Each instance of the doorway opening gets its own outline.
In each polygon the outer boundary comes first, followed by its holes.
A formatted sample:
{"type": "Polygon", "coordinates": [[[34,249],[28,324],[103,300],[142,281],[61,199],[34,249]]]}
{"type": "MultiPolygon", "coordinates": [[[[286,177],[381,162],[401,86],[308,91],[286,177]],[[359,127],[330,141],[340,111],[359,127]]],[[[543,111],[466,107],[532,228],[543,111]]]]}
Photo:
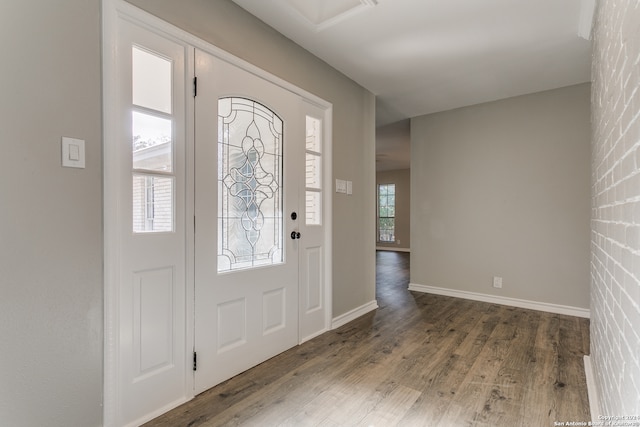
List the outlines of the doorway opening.
{"type": "Polygon", "coordinates": [[[398,286],[408,287],[411,229],[410,206],[411,181],[410,158],[410,120],[404,120],[389,125],[381,126],[376,129],[376,270],[376,296],[380,305],[391,303],[391,295],[399,295],[393,290],[398,286]],[[398,283],[398,278],[406,276],[407,282],[398,283]]]}

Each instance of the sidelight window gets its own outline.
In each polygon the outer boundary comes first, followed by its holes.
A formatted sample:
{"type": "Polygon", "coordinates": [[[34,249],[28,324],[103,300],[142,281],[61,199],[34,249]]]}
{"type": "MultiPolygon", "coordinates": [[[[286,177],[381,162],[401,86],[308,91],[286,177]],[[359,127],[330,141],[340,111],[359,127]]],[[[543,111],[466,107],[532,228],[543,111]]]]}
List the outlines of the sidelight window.
{"type": "Polygon", "coordinates": [[[322,225],[322,147],[321,120],[308,116],[306,118],[306,158],[305,171],[306,169],[305,200],[306,225],[322,225]]]}
{"type": "Polygon", "coordinates": [[[150,232],[164,232],[173,231],[174,195],[173,141],[172,90],[172,60],[133,45],[132,50],[132,100],[131,111],[132,137],[131,146],[132,157],[133,231],[137,233],[150,232]]]}

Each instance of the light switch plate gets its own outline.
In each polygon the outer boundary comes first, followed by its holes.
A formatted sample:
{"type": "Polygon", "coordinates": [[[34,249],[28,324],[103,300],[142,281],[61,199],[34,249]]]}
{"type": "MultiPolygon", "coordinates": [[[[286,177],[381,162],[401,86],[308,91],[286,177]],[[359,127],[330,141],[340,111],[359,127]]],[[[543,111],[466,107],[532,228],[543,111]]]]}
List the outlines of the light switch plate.
{"type": "Polygon", "coordinates": [[[352,195],[353,193],[352,181],[346,181],[346,194],[348,195],[352,195]]]}
{"type": "Polygon", "coordinates": [[[336,180],[336,192],[339,193],[346,193],[347,191],[347,184],[345,180],[337,179],[336,180]]]}
{"type": "Polygon", "coordinates": [[[62,167],[81,168],[85,168],[85,142],[84,140],[66,137],[62,137],[62,167]]]}

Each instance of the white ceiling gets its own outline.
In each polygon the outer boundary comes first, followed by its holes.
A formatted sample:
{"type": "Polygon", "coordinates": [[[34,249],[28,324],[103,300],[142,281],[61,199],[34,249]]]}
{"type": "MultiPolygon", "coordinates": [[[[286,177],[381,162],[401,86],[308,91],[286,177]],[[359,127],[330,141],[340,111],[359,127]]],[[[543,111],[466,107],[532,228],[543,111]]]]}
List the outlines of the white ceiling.
{"type": "Polygon", "coordinates": [[[376,122],[378,126],[386,125],[403,119],[504,98],[590,81],[590,42],[578,36],[582,2],[584,16],[591,17],[593,0],[232,0],[237,4],[372,92],[376,95],[376,122]]]}

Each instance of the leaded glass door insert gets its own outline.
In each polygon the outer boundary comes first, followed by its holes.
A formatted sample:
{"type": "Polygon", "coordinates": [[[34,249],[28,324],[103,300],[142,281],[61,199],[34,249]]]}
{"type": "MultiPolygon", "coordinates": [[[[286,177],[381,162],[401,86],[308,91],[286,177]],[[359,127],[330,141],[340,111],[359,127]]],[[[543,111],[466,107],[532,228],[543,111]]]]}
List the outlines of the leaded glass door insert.
{"type": "Polygon", "coordinates": [[[282,191],[283,122],[277,114],[262,104],[249,99],[237,97],[225,97],[218,100],[218,273],[284,263],[283,240],[283,202],[282,191]]]}

